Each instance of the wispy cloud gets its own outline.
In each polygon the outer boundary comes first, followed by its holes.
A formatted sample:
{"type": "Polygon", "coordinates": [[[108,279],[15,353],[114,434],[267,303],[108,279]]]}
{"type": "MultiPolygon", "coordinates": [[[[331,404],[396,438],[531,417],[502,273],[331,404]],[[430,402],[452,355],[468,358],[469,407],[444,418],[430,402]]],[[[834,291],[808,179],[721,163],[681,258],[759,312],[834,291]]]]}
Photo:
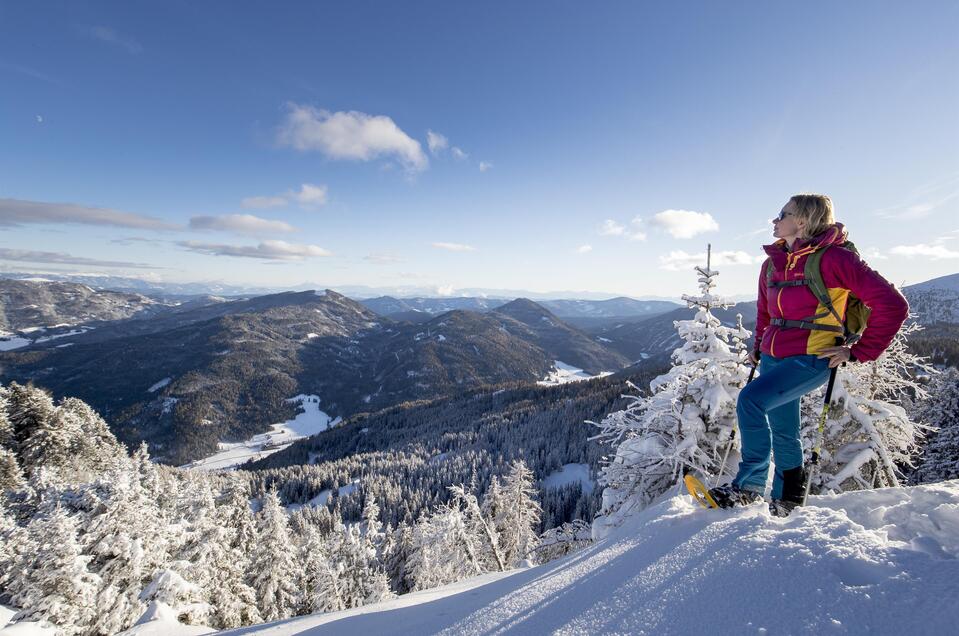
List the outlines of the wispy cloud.
{"type": "Polygon", "coordinates": [[[0,70],[4,70],[58,85],[62,85],[62,82],[48,75],[30,67],[17,64],[0,61],[0,70]]]}
{"type": "Polygon", "coordinates": [[[371,253],[363,257],[363,260],[379,265],[395,264],[404,262],[400,256],[396,254],[388,252],[380,252],[376,253],[371,253]]]}
{"type": "Polygon", "coordinates": [[[486,161],[479,161],[479,170],[482,172],[486,172],[493,168],[493,163],[486,161]]]}
{"type": "Polygon", "coordinates": [[[436,156],[448,148],[449,142],[447,137],[431,130],[427,130],[427,143],[429,150],[432,155],[436,156]]]}
{"type": "Polygon", "coordinates": [[[899,256],[910,258],[916,257],[929,258],[935,260],[954,259],[959,257],[959,251],[950,249],[943,244],[939,243],[931,244],[922,243],[910,245],[899,245],[890,249],[890,253],[899,256]]]}
{"type": "Polygon", "coordinates": [[[436,248],[456,252],[469,252],[476,251],[475,247],[469,245],[449,242],[435,242],[430,245],[436,248]]]}
{"type": "Polygon", "coordinates": [[[121,34],[109,27],[100,25],[101,26],[94,26],[83,29],[84,33],[88,36],[99,41],[122,48],[132,54],[138,54],[142,52],[143,48],[135,39],[129,36],[121,34]]]}
{"type": "Polygon", "coordinates": [[[159,230],[175,230],[183,228],[156,218],[104,208],[89,207],[70,203],[54,203],[8,199],[0,199],[0,226],[17,226],[29,224],[81,224],[159,230]]]}
{"type": "MultiPolygon", "coordinates": [[[[689,254],[681,250],[675,250],[664,256],[659,256],[660,268],[669,271],[677,271],[690,269],[696,266],[705,266],[707,257],[706,253],[689,254]]],[[[711,266],[733,266],[758,264],[765,260],[765,256],[754,256],[742,251],[711,252],[711,266]]]]}
{"type": "Polygon", "coordinates": [[[193,216],[189,222],[189,228],[196,230],[209,230],[235,232],[235,233],[257,235],[273,233],[287,233],[296,231],[296,228],[286,222],[266,219],[247,214],[233,214],[220,216],[193,216]]]}
{"type": "Polygon", "coordinates": [[[904,220],[914,220],[927,217],[945,204],[959,198],[959,174],[954,174],[946,178],[919,186],[906,196],[901,204],[879,209],[874,212],[883,217],[904,220]]]}
{"type": "Polygon", "coordinates": [[[464,151],[460,148],[454,145],[451,149],[451,153],[454,158],[458,160],[463,160],[467,159],[469,155],[464,151]]]}
{"type": "Polygon", "coordinates": [[[368,161],[381,157],[388,157],[397,160],[410,172],[418,172],[426,169],[430,163],[420,144],[401,130],[391,118],[383,115],[376,116],[356,111],[344,111],[334,112],[292,103],[288,107],[288,113],[277,134],[277,143],[303,151],[319,151],[331,159],[368,161]]]}
{"type": "Polygon", "coordinates": [[[245,198],[241,200],[241,207],[251,209],[262,209],[285,206],[289,203],[285,196],[255,196],[245,198]]]}
{"type": "Polygon", "coordinates": [[[677,210],[669,209],[656,214],[651,221],[653,225],[662,229],[675,238],[682,239],[688,239],[700,234],[719,230],[719,225],[710,214],[686,210],[677,210]]]}
{"type": "Polygon", "coordinates": [[[152,265],[133,262],[102,260],[76,256],[62,252],[55,252],[23,250],[0,248],[0,260],[37,263],[50,263],[105,267],[128,268],[156,268],[152,265]]]}
{"type": "Polygon", "coordinates": [[[181,241],[176,244],[188,250],[209,255],[253,258],[267,260],[290,261],[298,261],[310,258],[332,256],[331,252],[315,245],[294,244],[278,240],[261,241],[257,246],[232,245],[205,243],[193,241],[181,241]]]}
{"type": "Polygon", "coordinates": [[[600,227],[598,231],[599,234],[605,236],[623,236],[626,230],[625,226],[611,219],[606,219],[600,227]]]}
{"type": "Polygon", "coordinates": [[[584,244],[575,249],[576,254],[586,254],[592,251],[593,249],[592,245],[584,244]]]}
{"type": "Polygon", "coordinates": [[[603,236],[611,236],[622,237],[632,241],[644,241],[647,237],[646,233],[640,229],[643,223],[641,216],[636,216],[630,223],[630,228],[612,219],[606,219],[598,229],[598,233],[603,236]]]}
{"type": "Polygon", "coordinates": [[[261,209],[285,206],[292,202],[296,202],[302,207],[308,209],[316,209],[326,204],[328,199],[328,186],[303,183],[298,190],[289,190],[283,194],[271,196],[258,196],[248,197],[241,200],[241,206],[250,209],[261,209]]]}

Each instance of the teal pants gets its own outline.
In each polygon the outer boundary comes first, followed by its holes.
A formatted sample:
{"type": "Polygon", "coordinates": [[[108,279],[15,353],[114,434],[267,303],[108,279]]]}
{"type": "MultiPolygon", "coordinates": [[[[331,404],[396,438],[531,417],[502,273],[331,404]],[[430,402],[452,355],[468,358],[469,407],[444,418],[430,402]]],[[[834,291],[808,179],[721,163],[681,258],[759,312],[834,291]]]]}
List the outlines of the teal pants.
{"type": "Polygon", "coordinates": [[[803,451],[800,433],[800,400],[803,395],[823,385],[829,377],[828,359],[819,359],[813,355],[798,355],[780,359],[762,353],[759,367],[760,375],[740,391],[737,404],[737,415],[741,438],[742,456],[738,472],[732,483],[744,489],[764,494],[770,461],[770,452],[775,455],[775,473],[771,495],[774,500],[782,498],[783,472],[803,465],[803,451]]]}

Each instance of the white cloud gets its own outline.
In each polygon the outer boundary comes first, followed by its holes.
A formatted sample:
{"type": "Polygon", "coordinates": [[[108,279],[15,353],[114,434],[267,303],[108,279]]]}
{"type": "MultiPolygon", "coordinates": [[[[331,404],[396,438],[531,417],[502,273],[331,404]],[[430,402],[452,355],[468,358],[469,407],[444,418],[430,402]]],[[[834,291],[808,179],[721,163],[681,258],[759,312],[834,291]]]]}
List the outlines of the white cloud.
{"type": "Polygon", "coordinates": [[[951,250],[942,244],[917,244],[913,245],[901,245],[893,247],[889,252],[895,255],[907,257],[924,257],[936,260],[959,258],[959,251],[951,250]]]}
{"type": "Polygon", "coordinates": [[[451,285],[444,286],[438,286],[436,289],[436,295],[443,297],[450,297],[454,295],[455,291],[454,287],[451,285]]]}
{"type": "Polygon", "coordinates": [[[436,248],[457,252],[469,252],[476,251],[476,248],[469,245],[449,242],[435,242],[431,245],[436,248]]]}
{"type": "Polygon", "coordinates": [[[904,220],[914,220],[926,217],[946,203],[959,197],[959,190],[955,187],[959,179],[959,172],[942,180],[926,184],[915,189],[905,198],[906,203],[881,209],[876,211],[881,216],[885,218],[892,218],[904,220]]]}
{"type": "MultiPolygon", "coordinates": [[[[706,266],[707,253],[690,254],[680,250],[675,250],[664,256],[659,256],[660,268],[669,271],[677,271],[691,269],[696,266],[706,266]]],[[[755,256],[743,251],[726,251],[722,252],[711,252],[711,266],[731,266],[759,264],[765,260],[765,256],[755,256]]]]}
{"type": "Polygon", "coordinates": [[[444,150],[448,148],[449,143],[448,138],[441,134],[428,129],[427,134],[427,142],[430,153],[436,156],[444,150]]]}
{"type": "Polygon", "coordinates": [[[162,230],[180,229],[179,227],[156,218],[104,208],[97,208],[68,203],[53,203],[8,199],[0,199],[0,226],[17,226],[27,224],[80,224],[162,230]]]}
{"type": "Polygon", "coordinates": [[[479,165],[479,169],[481,172],[485,172],[489,170],[494,166],[491,162],[484,161],[480,161],[479,165]]]}
{"type": "Polygon", "coordinates": [[[451,153],[455,159],[460,160],[464,160],[468,158],[468,154],[464,151],[458,147],[454,146],[451,149],[451,153]]]}
{"type": "Polygon", "coordinates": [[[50,263],[105,267],[132,268],[153,268],[154,266],[141,263],[118,261],[108,261],[75,256],[62,252],[54,252],[23,250],[0,248],[0,260],[36,263],[50,263]]]}
{"type": "Polygon", "coordinates": [[[36,121],[39,125],[39,123],[43,123],[44,120],[42,116],[42,115],[37,114],[39,115],[36,115],[36,121]]]}
{"type": "Polygon", "coordinates": [[[719,225],[709,213],[703,213],[685,210],[675,210],[669,209],[654,215],[652,223],[667,232],[675,238],[684,239],[691,238],[699,234],[719,230],[719,225]]]}
{"type": "Polygon", "coordinates": [[[866,250],[860,255],[865,259],[878,260],[886,260],[888,257],[883,254],[876,248],[870,248],[866,250]]]}
{"type": "Polygon", "coordinates": [[[328,188],[324,185],[302,184],[299,191],[290,193],[291,198],[297,201],[302,207],[309,208],[315,208],[324,205],[327,201],[328,188]]]}
{"type": "Polygon", "coordinates": [[[377,264],[384,265],[404,262],[403,260],[399,255],[388,252],[381,252],[377,253],[371,253],[363,257],[364,260],[377,264]]]}
{"type": "Polygon", "coordinates": [[[189,228],[197,230],[210,230],[225,231],[257,235],[265,233],[278,233],[293,232],[297,229],[286,222],[269,220],[247,214],[232,214],[221,216],[195,216],[190,219],[189,228]]]}
{"type": "Polygon", "coordinates": [[[626,228],[622,225],[611,219],[608,219],[604,221],[599,230],[599,234],[605,236],[620,236],[624,235],[626,228]]]}
{"type": "Polygon", "coordinates": [[[278,133],[277,143],[303,151],[317,150],[333,159],[368,161],[381,157],[391,157],[399,161],[408,171],[415,172],[426,170],[429,162],[420,144],[403,131],[387,116],[375,116],[356,111],[346,111],[332,112],[294,103],[289,105],[289,112],[278,133]]]}
{"type": "Polygon", "coordinates": [[[190,251],[217,256],[247,257],[268,260],[298,261],[307,258],[332,256],[331,252],[315,245],[294,244],[278,240],[261,241],[257,246],[247,246],[203,243],[192,241],[182,241],[177,244],[190,251]]]}
{"type": "Polygon", "coordinates": [[[117,33],[114,29],[104,26],[93,26],[86,30],[87,35],[102,42],[121,47],[125,49],[132,54],[139,54],[144,49],[134,38],[117,33]]]}
{"type": "Polygon", "coordinates": [[[241,206],[247,208],[268,208],[285,206],[292,201],[297,202],[302,208],[313,209],[326,205],[328,197],[328,186],[303,183],[298,190],[289,190],[282,195],[270,196],[257,196],[245,198],[241,202],[241,206]]]}
{"type": "Polygon", "coordinates": [[[242,199],[241,203],[241,207],[248,208],[260,209],[285,206],[289,203],[284,196],[255,196],[242,199]]]}
{"type": "Polygon", "coordinates": [[[598,230],[599,234],[605,236],[619,236],[632,241],[642,241],[647,239],[646,233],[639,229],[642,223],[641,217],[637,216],[630,222],[633,229],[629,229],[620,223],[612,219],[605,220],[598,230]]]}
{"type": "Polygon", "coordinates": [[[593,248],[590,244],[585,244],[580,246],[574,251],[579,254],[585,254],[591,252],[593,248]]]}

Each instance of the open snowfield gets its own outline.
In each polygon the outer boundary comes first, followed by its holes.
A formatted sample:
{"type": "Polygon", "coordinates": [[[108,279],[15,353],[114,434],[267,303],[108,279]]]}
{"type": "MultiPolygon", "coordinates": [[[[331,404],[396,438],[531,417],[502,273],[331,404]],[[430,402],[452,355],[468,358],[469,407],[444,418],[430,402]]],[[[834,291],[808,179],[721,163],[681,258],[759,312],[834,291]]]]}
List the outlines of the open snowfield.
{"type": "Polygon", "coordinates": [[[581,483],[583,492],[588,494],[592,492],[595,485],[590,476],[590,468],[588,464],[569,463],[562,466],[559,470],[555,471],[546,477],[543,481],[543,488],[560,488],[569,484],[577,482],[581,483]]]}
{"type": "Polygon", "coordinates": [[[544,379],[537,382],[538,385],[547,386],[552,386],[572,382],[576,382],[605,376],[611,374],[611,372],[602,372],[597,375],[591,375],[579,368],[574,367],[555,359],[554,364],[554,368],[544,379]]]}
{"type": "Polygon", "coordinates": [[[285,448],[298,439],[315,435],[337,424],[341,418],[333,418],[320,409],[320,398],[315,395],[297,395],[287,401],[299,403],[303,411],[292,420],[272,425],[271,431],[256,435],[242,442],[219,444],[220,451],[212,456],[187,464],[183,468],[195,468],[203,470],[222,470],[235,468],[251,459],[260,459],[285,448]]]}
{"type": "Polygon", "coordinates": [[[889,634],[956,634],[959,612],[959,480],[937,484],[811,498],[811,505],[786,519],[771,518],[762,503],[734,511],[704,511],[685,495],[676,495],[632,517],[586,550],[538,567],[482,577],[353,610],[299,618],[235,630],[226,633],[289,636],[408,634],[486,635],[491,634],[889,634]]]}

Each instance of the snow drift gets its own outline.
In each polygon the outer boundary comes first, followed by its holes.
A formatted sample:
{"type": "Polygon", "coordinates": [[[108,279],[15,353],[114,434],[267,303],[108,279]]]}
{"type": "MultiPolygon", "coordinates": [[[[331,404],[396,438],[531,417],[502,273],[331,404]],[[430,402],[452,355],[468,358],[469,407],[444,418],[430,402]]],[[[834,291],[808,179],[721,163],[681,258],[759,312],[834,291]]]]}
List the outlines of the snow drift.
{"type": "Polygon", "coordinates": [[[953,602],[959,592],[959,484],[959,480],[936,484],[812,497],[809,506],[784,519],[770,517],[763,503],[732,511],[701,511],[688,496],[677,494],[638,513],[585,550],[542,566],[478,578],[348,611],[317,615],[234,630],[230,634],[310,635],[331,634],[472,634],[517,633],[741,634],[825,633],[934,634],[953,633],[959,618],[959,607],[953,602]]]}

